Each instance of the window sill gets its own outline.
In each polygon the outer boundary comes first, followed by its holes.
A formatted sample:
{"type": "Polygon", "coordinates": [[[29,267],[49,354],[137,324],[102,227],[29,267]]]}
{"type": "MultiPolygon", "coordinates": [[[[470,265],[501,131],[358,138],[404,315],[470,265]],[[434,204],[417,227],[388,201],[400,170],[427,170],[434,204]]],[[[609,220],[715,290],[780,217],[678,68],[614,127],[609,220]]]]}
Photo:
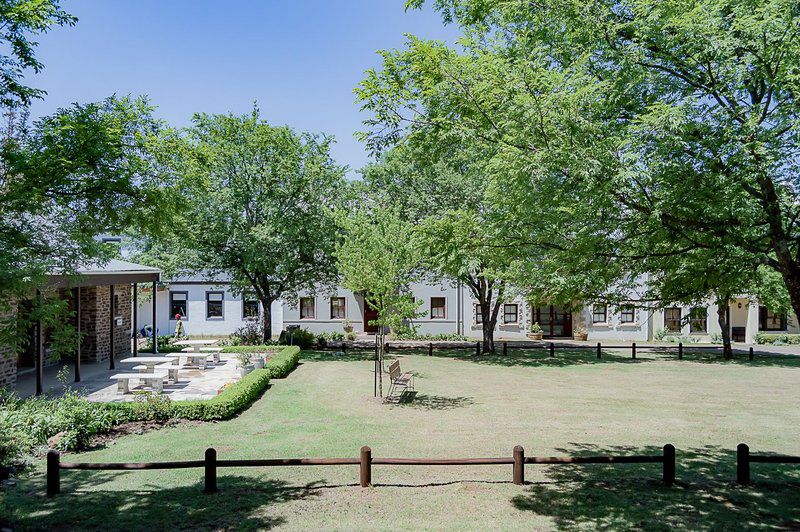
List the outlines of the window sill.
{"type": "Polygon", "coordinates": [[[620,323],[617,328],[632,328],[630,329],[636,328],[640,328],[642,324],[636,323],[620,323]]]}
{"type": "Polygon", "coordinates": [[[206,321],[224,321],[224,317],[208,317],[207,316],[206,321]]]}
{"type": "Polygon", "coordinates": [[[600,323],[592,323],[590,326],[592,327],[609,329],[613,327],[614,326],[610,323],[604,322],[600,323]]]}

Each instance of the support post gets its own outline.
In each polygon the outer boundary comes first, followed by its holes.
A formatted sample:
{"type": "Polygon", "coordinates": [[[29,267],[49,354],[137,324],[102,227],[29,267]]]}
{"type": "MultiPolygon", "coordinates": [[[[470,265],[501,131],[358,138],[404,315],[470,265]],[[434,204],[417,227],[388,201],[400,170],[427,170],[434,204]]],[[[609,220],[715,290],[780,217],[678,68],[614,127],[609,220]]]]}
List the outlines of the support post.
{"type": "Polygon", "coordinates": [[[553,342],[550,342],[549,345],[549,356],[551,357],[555,357],[555,346],[553,342]]]}
{"type": "Polygon", "coordinates": [[[132,303],[132,332],[133,346],[132,353],[133,357],[138,357],[138,284],[133,282],[132,288],[133,292],[132,303]]]}
{"type": "MultiPolygon", "coordinates": [[[[42,323],[41,319],[38,319],[35,326],[35,332],[36,336],[35,340],[36,350],[36,396],[40,396],[43,392],[43,353],[44,349],[43,342],[43,336],[42,323]]],[[[36,292],[38,309],[36,310],[41,314],[41,308],[42,302],[41,293],[38,289],[36,292]]]]}
{"type": "Polygon", "coordinates": [[[522,446],[518,445],[513,448],[513,483],[516,485],[524,485],[524,450],[522,446]]]}
{"type": "Polygon", "coordinates": [[[76,328],[77,334],[76,355],[74,367],[74,382],[80,382],[81,378],[81,364],[82,348],[81,325],[81,287],[77,287],[75,290],[76,304],[76,328]]]}
{"type": "Polygon", "coordinates": [[[360,487],[368,487],[372,485],[371,474],[371,448],[368,446],[363,446],[360,450],[360,487]]]}
{"type": "Polygon", "coordinates": [[[508,347],[507,342],[503,342],[503,355],[506,356],[507,356],[508,352],[508,347]]]}
{"type": "Polygon", "coordinates": [[[671,444],[666,444],[663,448],[663,480],[666,486],[671,486],[675,483],[676,469],[675,447],[671,444]]]}
{"type": "Polygon", "coordinates": [[[115,367],[115,316],[114,293],[114,286],[112,283],[109,287],[109,294],[110,302],[109,307],[110,319],[109,326],[110,348],[109,369],[114,371],[115,367]]]}
{"type": "Polygon", "coordinates": [[[51,497],[59,493],[60,493],[60,451],[53,449],[47,451],[46,460],[46,490],[47,496],[51,497]]]}
{"type": "Polygon", "coordinates": [[[751,480],[750,475],[750,457],[749,446],[741,442],[737,447],[737,483],[741,485],[749,485],[751,480]]]}
{"type": "Polygon", "coordinates": [[[216,465],[217,461],[216,450],[213,448],[207,448],[205,452],[204,477],[204,493],[210,494],[217,493],[217,467],[216,465]]]}
{"type": "Polygon", "coordinates": [[[432,356],[433,352],[433,346],[432,341],[430,344],[429,342],[428,356],[432,356]]]}
{"type": "Polygon", "coordinates": [[[153,281],[152,286],[152,334],[153,350],[153,354],[158,354],[157,337],[157,281],[153,281]]]}
{"type": "Polygon", "coordinates": [[[752,346],[749,349],[748,359],[751,361],[754,360],[754,350],[752,346]]]}
{"type": "Polygon", "coordinates": [[[479,356],[481,354],[480,347],[480,342],[476,342],[476,356],[479,356]]]}
{"type": "Polygon", "coordinates": [[[601,342],[598,342],[597,345],[597,351],[596,353],[597,359],[601,359],[602,353],[601,346],[601,342]]]}
{"type": "Polygon", "coordinates": [[[636,359],[636,344],[634,341],[632,344],[632,359],[636,359]]]}
{"type": "Polygon", "coordinates": [[[342,345],[342,351],[343,355],[346,355],[347,351],[347,346],[345,342],[343,342],[342,345]]]}
{"type": "Polygon", "coordinates": [[[679,342],[678,347],[678,359],[681,360],[683,359],[683,346],[682,342],[679,342]]]}

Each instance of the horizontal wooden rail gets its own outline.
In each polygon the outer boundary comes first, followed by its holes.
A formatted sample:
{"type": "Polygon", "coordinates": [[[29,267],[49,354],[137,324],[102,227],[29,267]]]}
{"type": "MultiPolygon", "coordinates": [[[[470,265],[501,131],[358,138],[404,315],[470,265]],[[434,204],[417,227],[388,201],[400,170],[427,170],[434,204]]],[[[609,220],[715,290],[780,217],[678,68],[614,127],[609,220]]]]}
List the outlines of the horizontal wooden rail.
{"type": "Polygon", "coordinates": [[[800,456],[784,455],[774,455],[750,454],[750,450],[748,444],[740,443],[737,447],[737,483],[743,485],[750,484],[751,480],[750,468],[750,464],[754,462],[759,463],[763,463],[780,464],[784,463],[789,464],[800,464],[800,456]]]}
{"type": "Polygon", "coordinates": [[[51,496],[60,493],[60,473],[61,469],[90,470],[143,470],[205,468],[204,492],[217,493],[217,469],[228,467],[332,466],[337,465],[359,465],[361,487],[372,486],[372,465],[416,466],[513,465],[513,483],[524,484],[524,464],[614,464],[637,463],[663,463],[663,480],[668,485],[672,485],[675,478],[675,448],[669,444],[664,446],[662,455],[653,455],[554,457],[525,457],[522,446],[515,446],[512,457],[464,458],[372,458],[371,449],[367,446],[362,447],[358,458],[294,458],[272,459],[239,459],[217,460],[216,449],[210,448],[205,450],[205,460],[134,463],[92,463],[60,462],[60,452],[51,449],[47,454],[47,494],[51,496]]]}

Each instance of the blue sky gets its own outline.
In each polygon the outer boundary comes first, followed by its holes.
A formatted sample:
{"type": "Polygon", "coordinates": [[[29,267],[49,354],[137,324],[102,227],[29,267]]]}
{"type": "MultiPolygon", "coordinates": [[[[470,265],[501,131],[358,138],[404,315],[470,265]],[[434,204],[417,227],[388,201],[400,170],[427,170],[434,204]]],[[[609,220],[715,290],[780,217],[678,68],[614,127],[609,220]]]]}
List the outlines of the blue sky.
{"type": "Polygon", "coordinates": [[[80,19],[75,27],[56,29],[39,38],[38,58],[45,64],[45,71],[31,79],[32,84],[49,92],[44,101],[33,104],[32,115],[37,117],[74,102],[97,101],[111,94],[147,94],[158,107],[158,116],[177,126],[188,125],[193,112],[245,113],[257,99],[264,118],[274,124],[287,124],[297,129],[333,134],[337,141],[333,154],[337,161],[356,170],[369,160],[362,144],[353,137],[364,117],[356,105],[353,91],[366,69],[380,65],[376,50],[402,47],[405,33],[452,42],[457,38],[457,28],[444,25],[433,10],[404,12],[404,0],[239,0],[235,1],[159,0],[63,0],[62,6],[80,19]]]}

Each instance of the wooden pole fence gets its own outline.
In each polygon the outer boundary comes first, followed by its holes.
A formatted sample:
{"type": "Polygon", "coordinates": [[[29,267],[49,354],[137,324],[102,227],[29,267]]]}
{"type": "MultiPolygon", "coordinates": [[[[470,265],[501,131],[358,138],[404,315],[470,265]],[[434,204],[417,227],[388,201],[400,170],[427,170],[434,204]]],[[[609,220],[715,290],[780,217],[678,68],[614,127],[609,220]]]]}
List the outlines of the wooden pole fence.
{"type": "Polygon", "coordinates": [[[737,467],[737,476],[736,480],[738,484],[745,485],[749,485],[751,481],[750,464],[755,463],[790,464],[800,464],[800,456],[751,454],[748,444],[740,443],[737,447],[737,453],[736,457],[737,467]]]}
{"type": "Polygon", "coordinates": [[[59,450],[51,450],[47,452],[46,494],[52,497],[60,492],[60,471],[64,469],[87,470],[140,470],[204,468],[204,493],[213,494],[218,492],[217,479],[218,468],[235,467],[321,466],[348,465],[359,465],[359,482],[361,487],[372,487],[372,469],[373,465],[396,466],[453,466],[476,465],[512,465],[512,482],[518,486],[525,483],[524,464],[547,464],[552,465],[663,463],[663,479],[665,484],[672,485],[675,479],[675,448],[668,443],[663,449],[663,455],[644,455],[549,457],[526,456],[522,446],[514,446],[511,457],[465,458],[373,458],[370,446],[362,446],[358,458],[310,458],[242,459],[218,460],[215,448],[206,448],[203,460],[164,462],[118,463],[83,463],[61,462],[59,450]]]}

